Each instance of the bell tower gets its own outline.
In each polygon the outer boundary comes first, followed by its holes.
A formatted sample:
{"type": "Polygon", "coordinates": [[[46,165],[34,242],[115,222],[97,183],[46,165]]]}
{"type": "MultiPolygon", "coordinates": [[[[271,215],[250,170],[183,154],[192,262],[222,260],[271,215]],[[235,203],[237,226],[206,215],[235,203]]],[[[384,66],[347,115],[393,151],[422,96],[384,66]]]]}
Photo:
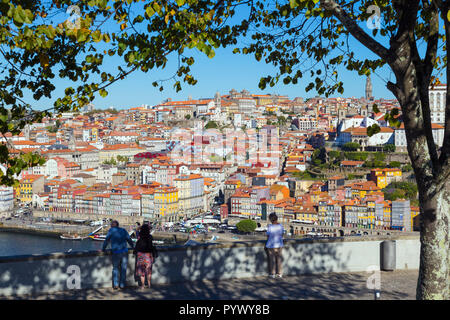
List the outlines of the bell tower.
{"type": "Polygon", "coordinates": [[[365,90],[365,99],[368,101],[373,100],[372,91],[373,89],[371,80],[370,76],[371,75],[367,76],[365,90]]]}

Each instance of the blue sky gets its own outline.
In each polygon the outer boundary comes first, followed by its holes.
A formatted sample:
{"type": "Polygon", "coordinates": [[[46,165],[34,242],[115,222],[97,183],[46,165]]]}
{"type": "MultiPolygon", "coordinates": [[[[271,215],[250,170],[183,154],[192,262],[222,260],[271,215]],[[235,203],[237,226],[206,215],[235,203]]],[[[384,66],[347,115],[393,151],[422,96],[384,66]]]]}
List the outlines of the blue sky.
{"type": "MultiPolygon", "coordinates": [[[[292,99],[296,97],[313,97],[317,95],[315,91],[305,92],[305,88],[311,80],[307,76],[294,85],[285,85],[281,82],[274,87],[269,86],[263,91],[258,88],[259,81],[262,76],[275,75],[277,69],[271,65],[266,64],[263,59],[258,63],[252,55],[233,54],[232,47],[217,49],[215,57],[210,59],[197,51],[194,55],[196,62],[191,68],[193,75],[198,81],[194,87],[182,82],[183,90],[177,93],[172,87],[174,81],[170,80],[165,83],[163,92],[152,86],[152,81],[170,78],[176,70],[177,64],[176,56],[172,56],[164,70],[154,70],[146,74],[140,71],[130,75],[125,79],[114,84],[108,88],[109,95],[104,98],[97,96],[94,102],[96,108],[107,108],[111,106],[120,109],[139,106],[143,104],[154,105],[168,98],[175,100],[186,100],[189,95],[195,99],[200,98],[213,97],[218,90],[223,95],[233,88],[239,91],[245,89],[255,94],[277,94],[286,95],[292,99]]],[[[356,97],[364,97],[365,83],[366,79],[355,72],[346,71],[342,66],[339,72],[340,80],[344,82],[344,95],[337,94],[333,96],[356,97]]],[[[394,80],[388,68],[385,67],[372,76],[373,94],[376,98],[385,98],[390,99],[394,97],[386,87],[384,79],[394,80]]],[[[34,102],[31,95],[26,95],[27,100],[37,109],[52,107],[55,98],[63,96],[64,89],[69,86],[76,86],[70,82],[56,79],[54,85],[58,88],[54,93],[52,99],[43,99],[34,102]]],[[[359,58],[376,57],[368,50],[355,40],[351,42],[352,49],[357,53],[359,58]]],[[[114,66],[114,71],[117,58],[108,58],[112,59],[109,65],[114,66]]],[[[368,31],[366,24],[362,22],[361,27],[368,31]]]]}
{"type": "MultiPolygon", "coordinates": [[[[175,100],[186,100],[189,95],[194,99],[212,97],[218,90],[221,94],[225,94],[233,88],[239,91],[245,89],[254,94],[269,94],[267,93],[286,95],[292,99],[296,97],[312,97],[317,95],[315,91],[306,92],[304,89],[311,80],[307,77],[303,78],[295,85],[285,85],[281,82],[273,87],[267,86],[264,92],[257,87],[261,77],[276,73],[276,68],[262,61],[258,62],[250,55],[243,55],[233,54],[231,48],[221,49],[216,50],[215,58],[210,59],[200,53],[196,54],[196,62],[191,68],[193,75],[198,81],[194,87],[182,82],[183,90],[177,93],[173,88],[173,80],[166,81],[163,85],[165,90],[160,92],[158,88],[152,86],[152,81],[170,78],[175,72],[177,65],[176,57],[172,57],[164,70],[157,70],[144,73],[139,71],[112,85],[108,89],[109,94],[104,98],[97,96],[94,102],[95,107],[103,109],[111,106],[120,109],[139,106],[143,104],[154,105],[168,98],[175,100]]],[[[341,67],[340,78],[344,83],[344,95],[337,94],[333,96],[356,97],[364,97],[365,83],[366,79],[355,72],[350,72],[341,67]]],[[[373,95],[377,98],[393,98],[392,94],[386,87],[384,81],[376,75],[372,75],[373,95]]],[[[61,96],[65,87],[73,85],[66,81],[55,80],[57,89],[54,96],[61,96]]],[[[45,108],[52,106],[52,100],[43,99],[33,103],[36,108],[45,108]]],[[[382,78],[390,78],[386,67],[384,72],[378,72],[382,78]]],[[[362,47],[357,50],[361,52],[367,50],[362,47]]]]}

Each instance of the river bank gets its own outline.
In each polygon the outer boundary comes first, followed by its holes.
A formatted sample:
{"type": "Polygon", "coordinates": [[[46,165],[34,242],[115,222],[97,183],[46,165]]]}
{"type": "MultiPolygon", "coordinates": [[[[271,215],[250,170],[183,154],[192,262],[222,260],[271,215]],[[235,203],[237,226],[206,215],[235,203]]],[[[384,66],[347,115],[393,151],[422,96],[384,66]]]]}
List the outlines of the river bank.
{"type": "Polygon", "coordinates": [[[26,234],[30,234],[39,235],[58,238],[62,234],[70,233],[83,235],[87,235],[92,231],[92,227],[86,226],[82,226],[60,225],[47,223],[27,221],[17,221],[12,220],[8,221],[0,221],[0,230],[2,231],[19,233],[26,234]]]}
{"type": "MultiPolygon", "coordinates": [[[[49,237],[58,238],[63,234],[70,233],[85,236],[94,231],[96,227],[80,225],[65,225],[50,223],[37,222],[30,219],[28,220],[23,220],[17,219],[15,220],[7,220],[0,221],[0,232],[8,232],[22,234],[37,235],[49,237]]],[[[166,243],[177,243],[186,242],[191,237],[187,234],[178,232],[170,232],[154,231],[153,236],[154,240],[163,241],[166,243]]],[[[131,226],[123,226],[128,230],[131,226]]],[[[203,237],[198,239],[197,241],[202,241],[203,237]]]]}

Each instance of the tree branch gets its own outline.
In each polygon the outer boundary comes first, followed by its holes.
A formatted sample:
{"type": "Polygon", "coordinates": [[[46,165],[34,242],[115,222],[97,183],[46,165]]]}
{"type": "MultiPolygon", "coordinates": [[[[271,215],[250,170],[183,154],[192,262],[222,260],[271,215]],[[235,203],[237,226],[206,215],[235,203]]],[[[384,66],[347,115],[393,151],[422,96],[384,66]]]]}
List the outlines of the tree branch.
{"type": "MultiPolygon", "coordinates": [[[[446,71],[447,83],[446,94],[445,117],[445,123],[444,136],[443,143],[439,160],[442,169],[441,178],[447,178],[450,173],[450,89],[448,83],[450,76],[450,66],[447,62],[446,67],[446,71]]],[[[450,5],[447,0],[444,4],[441,0],[438,3],[441,15],[444,21],[445,34],[446,38],[445,41],[447,49],[450,48],[450,23],[447,18],[447,13],[449,9],[450,5]]],[[[448,51],[446,51],[447,57],[449,56],[448,51]]]]}
{"type": "Polygon", "coordinates": [[[355,20],[349,16],[347,12],[338,4],[333,0],[320,0],[320,6],[324,9],[331,12],[346,28],[356,39],[373,52],[381,58],[388,62],[391,60],[389,50],[382,45],[374,39],[358,26],[355,20]]]}

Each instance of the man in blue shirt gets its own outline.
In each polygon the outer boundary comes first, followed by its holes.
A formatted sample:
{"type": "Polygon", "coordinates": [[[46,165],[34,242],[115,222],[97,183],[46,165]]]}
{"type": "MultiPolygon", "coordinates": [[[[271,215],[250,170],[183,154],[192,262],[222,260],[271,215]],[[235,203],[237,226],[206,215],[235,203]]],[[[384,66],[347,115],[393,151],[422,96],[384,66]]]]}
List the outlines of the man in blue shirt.
{"type": "Polygon", "coordinates": [[[112,273],[113,281],[113,288],[116,289],[118,288],[119,276],[119,264],[121,269],[120,276],[120,287],[122,290],[125,286],[126,278],[126,272],[128,260],[128,252],[127,241],[133,250],[134,244],[128,233],[124,228],[120,228],[118,221],[115,220],[111,222],[111,227],[108,232],[101,251],[105,251],[107,246],[110,241],[111,243],[112,259],[113,269],[112,273]]]}

